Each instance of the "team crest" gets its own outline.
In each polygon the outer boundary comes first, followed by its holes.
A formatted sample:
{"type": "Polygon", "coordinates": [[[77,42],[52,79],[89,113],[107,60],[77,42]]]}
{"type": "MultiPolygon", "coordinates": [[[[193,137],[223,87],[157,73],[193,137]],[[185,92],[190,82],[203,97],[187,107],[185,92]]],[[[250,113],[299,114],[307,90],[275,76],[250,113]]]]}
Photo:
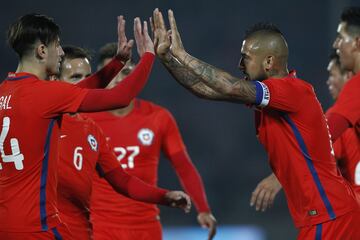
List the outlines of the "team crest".
{"type": "Polygon", "coordinates": [[[142,145],[148,146],[152,144],[154,138],[154,134],[152,130],[145,128],[141,129],[138,133],[138,138],[142,145]]]}
{"type": "Polygon", "coordinates": [[[97,151],[98,149],[98,145],[97,141],[94,136],[90,134],[87,139],[90,146],[93,151],[97,151]]]}

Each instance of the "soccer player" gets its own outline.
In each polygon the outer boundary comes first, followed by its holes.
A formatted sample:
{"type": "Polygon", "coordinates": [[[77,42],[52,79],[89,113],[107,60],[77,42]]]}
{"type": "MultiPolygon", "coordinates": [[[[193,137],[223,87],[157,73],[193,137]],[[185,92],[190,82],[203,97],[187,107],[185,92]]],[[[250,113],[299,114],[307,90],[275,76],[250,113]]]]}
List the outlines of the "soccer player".
{"type": "MultiPolygon", "coordinates": [[[[212,214],[206,198],[205,192],[201,178],[187,152],[177,125],[171,113],[164,108],[151,102],[140,99],[134,99],[128,107],[107,112],[89,114],[102,129],[109,140],[117,156],[120,166],[128,173],[139,178],[153,186],[157,186],[157,174],[160,152],[164,152],[177,173],[183,187],[191,197],[198,211],[198,221],[201,226],[209,228],[209,240],[214,237],[216,229],[216,221],[212,214]]],[[[147,204],[118,195],[103,179],[95,177],[91,206],[91,215],[94,231],[94,238],[98,240],[112,239],[133,240],[157,240],[162,239],[162,231],[159,216],[159,210],[155,204],[147,204]]],[[[109,43],[100,49],[99,67],[101,67],[113,58],[116,53],[116,43],[109,43]]],[[[125,76],[134,70],[135,64],[130,60],[110,85],[121,84],[125,76]]]]}
{"type": "MultiPolygon", "coordinates": [[[[346,130],[333,145],[336,159],[341,172],[345,179],[346,179],[352,184],[353,188],[356,192],[360,192],[360,169],[359,164],[360,154],[359,149],[360,143],[356,131],[352,128],[346,130]]],[[[272,206],[276,196],[281,189],[281,185],[274,174],[272,174],[260,182],[255,189],[252,194],[250,201],[251,206],[255,205],[257,211],[261,209],[263,211],[272,206]]],[[[344,85],[352,75],[352,72],[344,71],[341,67],[338,55],[334,51],[330,56],[330,61],[327,68],[329,75],[327,83],[330,95],[336,100],[344,85]]]]}
{"type": "MultiPolygon", "coordinates": [[[[116,56],[111,63],[98,73],[82,82],[77,86],[66,83],[53,81],[44,81],[50,76],[58,74],[63,51],[60,44],[60,29],[52,19],[46,16],[37,14],[28,14],[21,17],[11,25],[8,31],[8,40],[9,44],[19,56],[19,64],[16,72],[10,73],[0,86],[0,151],[1,155],[0,170],[0,238],[9,240],[18,239],[61,239],[61,233],[63,226],[57,212],[57,164],[59,131],[62,113],[84,112],[113,109],[128,105],[132,98],[138,94],[146,82],[154,60],[153,44],[147,32],[146,24],[142,25],[137,17],[134,23],[134,33],[137,46],[141,53],[141,60],[126,82],[111,89],[91,89],[79,88],[82,84],[94,87],[100,86],[105,82],[110,81],[128,59],[133,41],[127,41],[125,34],[125,23],[122,17],[118,18],[119,49],[116,56]]],[[[105,172],[105,177],[112,177],[113,171],[105,172]]]]}
{"type": "Polygon", "coordinates": [[[326,115],[328,119],[329,128],[333,142],[348,128],[355,128],[357,132],[359,132],[360,106],[360,101],[358,94],[360,91],[360,7],[349,7],[342,12],[341,19],[337,31],[338,35],[333,45],[339,55],[341,66],[344,70],[349,71],[354,73],[354,75],[345,85],[332,108],[328,110],[326,115]]]}
{"type": "Polygon", "coordinates": [[[331,153],[332,149],[325,117],[311,85],[295,76],[295,72],[289,72],[287,67],[288,51],[287,43],[281,32],[274,25],[264,23],[256,24],[247,31],[242,46],[239,67],[246,75],[245,80],[235,77],[190,55],[183,47],[172,11],[168,11],[171,31],[167,32],[161,13],[157,8],[154,12],[154,40],[157,54],[176,79],[189,90],[205,98],[216,100],[223,100],[255,106],[255,121],[257,136],[268,153],[270,164],[274,173],[284,189],[291,214],[296,226],[299,230],[298,239],[360,239],[360,231],[357,226],[360,219],[359,204],[351,187],[340,174],[337,168],[335,159],[331,153]]]}
{"type": "MultiPolygon", "coordinates": [[[[90,198],[92,186],[92,182],[95,168],[101,173],[115,170],[111,178],[106,177],[105,180],[112,186],[114,190],[135,200],[159,204],[172,205],[182,207],[190,207],[185,205],[178,205],[177,198],[189,199],[186,195],[181,192],[170,192],[147,185],[138,179],[125,173],[119,165],[115,155],[109,146],[103,133],[99,127],[91,120],[82,114],[65,114],[62,120],[59,149],[60,155],[60,160],[58,168],[59,175],[58,190],[58,205],[60,217],[67,225],[70,231],[70,235],[64,235],[63,239],[92,239],[92,231],[89,218],[90,214],[90,198]]],[[[63,48],[65,54],[62,61],[59,79],[72,83],[75,83],[91,75],[90,57],[84,49],[77,47],[69,46],[63,48]]]]}

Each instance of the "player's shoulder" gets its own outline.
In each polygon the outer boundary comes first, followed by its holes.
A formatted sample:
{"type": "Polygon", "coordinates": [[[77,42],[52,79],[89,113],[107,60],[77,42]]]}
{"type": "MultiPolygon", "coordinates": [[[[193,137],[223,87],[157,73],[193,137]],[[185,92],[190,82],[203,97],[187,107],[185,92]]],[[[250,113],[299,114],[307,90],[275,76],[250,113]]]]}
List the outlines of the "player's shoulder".
{"type": "Polygon", "coordinates": [[[162,106],[150,101],[141,99],[136,99],[135,106],[136,107],[138,107],[141,111],[142,112],[147,114],[151,114],[163,116],[172,116],[172,115],[168,109],[162,106]]]}

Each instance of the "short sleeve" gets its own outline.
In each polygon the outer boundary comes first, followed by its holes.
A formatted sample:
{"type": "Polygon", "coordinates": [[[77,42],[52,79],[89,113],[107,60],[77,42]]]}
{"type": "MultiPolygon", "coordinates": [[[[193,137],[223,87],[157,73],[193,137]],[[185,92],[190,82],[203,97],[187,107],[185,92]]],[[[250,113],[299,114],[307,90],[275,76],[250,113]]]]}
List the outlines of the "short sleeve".
{"type": "Polygon", "coordinates": [[[39,81],[34,87],[29,90],[32,97],[31,101],[34,105],[34,109],[42,116],[46,118],[52,118],[57,116],[63,113],[73,113],[77,111],[88,91],[88,89],[83,89],[71,84],[63,82],[53,81],[39,81]]]}
{"type": "Polygon", "coordinates": [[[357,80],[360,81],[360,79],[353,79],[346,83],[339,96],[335,103],[331,109],[329,109],[328,113],[335,113],[340,115],[344,117],[350,122],[352,126],[355,126],[358,121],[359,121],[360,115],[360,100],[359,96],[360,88],[360,84],[353,80],[357,80]]]}
{"type": "Polygon", "coordinates": [[[181,136],[179,129],[175,120],[171,113],[166,110],[165,109],[162,113],[161,118],[161,122],[166,123],[162,126],[164,126],[163,133],[162,148],[164,152],[167,156],[170,156],[186,149],[181,136]]]}
{"type": "Polygon", "coordinates": [[[302,83],[301,80],[294,78],[284,78],[282,79],[268,79],[261,82],[257,81],[254,82],[256,89],[256,100],[255,104],[260,107],[266,108],[271,108],[282,111],[287,112],[294,112],[298,111],[304,99],[308,93],[308,86],[302,83]]]}

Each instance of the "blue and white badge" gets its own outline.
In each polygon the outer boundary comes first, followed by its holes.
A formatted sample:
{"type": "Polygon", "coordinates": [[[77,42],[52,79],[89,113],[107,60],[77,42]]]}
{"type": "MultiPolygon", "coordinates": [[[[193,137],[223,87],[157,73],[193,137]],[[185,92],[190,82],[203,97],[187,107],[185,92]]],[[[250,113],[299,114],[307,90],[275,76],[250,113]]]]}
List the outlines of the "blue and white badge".
{"type": "Polygon", "coordinates": [[[154,138],[154,134],[153,131],[147,128],[142,128],[138,133],[138,135],[137,136],[142,145],[148,146],[152,144],[154,138]]]}
{"type": "Polygon", "coordinates": [[[91,135],[88,135],[87,139],[90,146],[93,151],[97,151],[98,149],[98,144],[96,139],[93,135],[89,134],[91,135]]]}

